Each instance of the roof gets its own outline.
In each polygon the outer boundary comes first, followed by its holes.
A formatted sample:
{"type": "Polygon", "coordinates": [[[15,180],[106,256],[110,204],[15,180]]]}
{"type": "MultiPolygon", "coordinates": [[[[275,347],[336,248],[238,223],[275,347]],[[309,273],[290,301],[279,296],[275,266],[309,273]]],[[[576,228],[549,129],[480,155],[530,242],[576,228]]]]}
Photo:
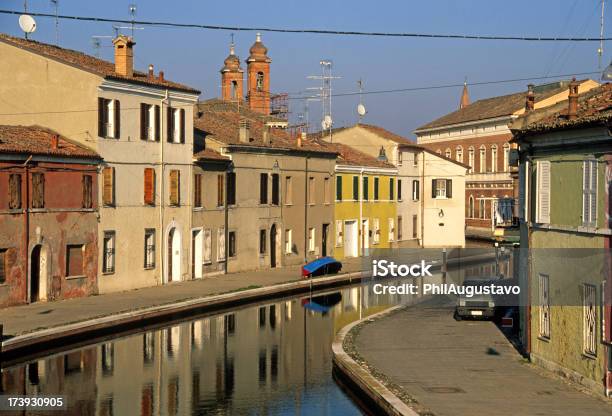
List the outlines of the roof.
{"type": "Polygon", "coordinates": [[[194,154],[195,159],[206,160],[230,161],[229,157],[225,156],[214,150],[208,148],[203,150],[202,150],[194,154]]]}
{"type": "Polygon", "coordinates": [[[517,120],[512,126],[512,130],[515,136],[528,135],[572,128],[585,127],[596,125],[609,125],[612,120],[612,84],[607,83],[579,95],[576,118],[572,119],[568,119],[568,100],[565,100],[552,107],[536,110],[531,112],[517,120]]]}
{"type": "Polygon", "coordinates": [[[347,145],[336,143],[321,142],[324,146],[334,152],[338,153],[337,160],[337,165],[358,166],[363,166],[381,168],[397,169],[394,165],[388,162],[380,160],[374,157],[357,150],[347,145]]]}
{"type": "Polygon", "coordinates": [[[115,73],[115,64],[86,54],[81,52],[27,39],[17,38],[0,32],[0,41],[19,48],[56,60],[96,74],[108,79],[114,79],[142,85],[147,85],[155,87],[173,89],[200,95],[200,91],[191,87],[164,79],[162,81],[157,77],[150,77],[146,74],[135,70],[132,77],[128,77],[115,73]]]}
{"type": "MultiPolygon", "coordinates": [[[[408,144],[413,143],[411,140],[378,126],[360,123],[353,126],[339,127],[331,130],[333,137],[333,135],[352,128],[359,127],[367,130],[383,138],[394,142],[400,144],[408,144]]],[[[310,134],[309,137],[314,139],[323,138],[327,137],[329,134],[327,130],[310,134]]]]}
{"type": "Polygon", "coordinates": [[[94,151],[73,142],[61,136],[57,133],[49,129],[38,126],[20,126],[0,125],[0,154],[18,154],[41,155],[76,158],[101,159],[99,155],[94,151]],[[57,149],[52,149],[52,140],[55,136],[59,136],[57,149]]]}
{"type": "Polygon", "coordinates": [[[224,101],[217,99],[211,99],[197,104],[194,114],[194,126],[197,136],[201,136],[219,141],[228,145],[296,151],[335,154],[323,144],[315,141],[306,139],[302,141],[301,147],[297,147],[297,138],[292,138],[286,130],[272,127],[269,131],[270,144],[263,143],[263,131],[267,122],[275,122],[276,118],[263,115],[253,111],[238,103],[224,101]],[[249,135],[251,140],[247,143],[240,141],[239,136],[240,123],[243,119],[249,122],[249,135]]]}
{"type": "MultiPolygon", "coordinates": [[[[414,131],[424,130],[463,123],[507,116],[511,115],[525,107],[526,92],[522,91],[517,93],[489,98],[476,101],[458,110],[445,115],[431,122],[421,126],[414,131]]],[[[569,81],[561,81],[559,82],[536,86],[534,90],[535,94],[535,102],[543,100],[562,92],[568,88],[569,81]]],[[[580,84],[589,80],[581,80],[580,84]]]]}

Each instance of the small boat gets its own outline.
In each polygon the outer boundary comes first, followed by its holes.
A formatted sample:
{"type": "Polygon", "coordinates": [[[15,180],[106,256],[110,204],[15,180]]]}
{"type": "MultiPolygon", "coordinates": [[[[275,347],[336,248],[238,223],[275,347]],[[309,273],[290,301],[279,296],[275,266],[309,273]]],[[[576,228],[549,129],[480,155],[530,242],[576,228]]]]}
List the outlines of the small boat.
{"type": "Polygon", "coordinates": [[[327,257],[323,257],[306,264],[302,268],[302,275],[304,278],[320,276],[327,274],[331,274],[338,273],[342,268],[342,263],[332,257],[328,256],[327,257]]]}

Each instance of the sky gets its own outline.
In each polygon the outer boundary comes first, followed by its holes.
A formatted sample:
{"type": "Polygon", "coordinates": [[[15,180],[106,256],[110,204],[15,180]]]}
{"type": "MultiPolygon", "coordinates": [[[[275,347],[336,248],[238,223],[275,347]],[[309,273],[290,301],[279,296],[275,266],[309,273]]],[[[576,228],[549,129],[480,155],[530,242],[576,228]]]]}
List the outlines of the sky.
{"type": "MultiPolygon", "coordinates": [[[[129,3],[138,6],[136,19],[233,26],[259,26],[283,28],[491,35],[599,37],[600,0],[438,0],[434,1],[400,0],[234,0],[230,2],[205,0],[107,0],[101,1],[59,0],[59,14],[129,19],[129,3]]],[[[262,37],[271,59],[271,89],[273,93],[287,92],[295,96],[321,84],[306,77],[322,73],[319,63],[322,59],[333,60],[333,74],[341,78],[333,81],[333,93],[358,92],[357,80],[362,79],[365,91],[462,84],[467,77],[467,83],[598,71],[597,43],[491,41],[343,36],[308,34],[287,34],[262,32],[262,37]]],[[[234,32],[237,54],[244,63],[256,35],[252,32],[146,27],[135,32],[135,68],[144,71],[151,62],[157,71],[163,70],[166,78],[195,87],[202,91],[202,100],[220,96],[220,69],[229,50],[230,36],[234,32]]],[[[368,111],[362,122],[378,125],[409,138],[414,138],[413,129],[457,109],[462,87],[418,91],[363,95],[362,99],[368,111]]],[[[91,36],[112,36],[114,31],[111,23],[94,23],[59,20],[59,46],[95,54],[91,36]]],[[[332,112],[335,127],[355,124],[358,119],[356,110],[360,96],[333,97],[332,112]]],[[[526,90],[527,80],[518,82],[468,87],[472,100],[526,90]]],[[[43,42],[56,43],[55,20],[39,17],[32,39],[43,42]]],[[[16,16],[0,14],[0,32],[22,37],[16,16]]],[[[53,13],[54,9],[49,0],[26,0],[30,12],[53,13]]],[[[305,111],[305,100],[290,99],[290,121],[296,121],[305,111]]],[[[309,118],[313,129],[320,127],[321,109],[319,102],[309,102],[309,118]]],[[[103,37],[99,54],[102,59],[113,60],[112,40],[103,37]]],[[[24,0],[0,0],[0,9],[24,10],[24,0]]],[[[610,33],[612,4],[606,2],[605,37],[610,33]]],[[[612,47],[604,46],[603,68],[611,61],[612,47]]]]}

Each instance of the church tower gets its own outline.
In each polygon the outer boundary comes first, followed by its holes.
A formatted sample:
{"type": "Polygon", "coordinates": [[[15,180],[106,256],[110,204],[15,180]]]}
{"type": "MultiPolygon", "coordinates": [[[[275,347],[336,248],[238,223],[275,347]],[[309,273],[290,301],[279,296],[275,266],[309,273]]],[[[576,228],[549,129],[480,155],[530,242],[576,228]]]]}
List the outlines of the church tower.
{"type": "Polygon", "coordinates": [[[265,115],[270,115],[270,66],[271,60],[267,55],[267,49],[263,44],[261,40],[261,36],[258,32],[255,42],[250,49],[250,55],[247,61],[247,77],[248,89],[247,98],[250,109],[265,115]]]}
{"type": "Polygon", "coordinates": [[[224,62],[224,66],[221,70],[222,100],[227,101],[231,101],[235,102],[242,101],[243,93],[243,70],[240,66],[240,62],[239,57],[235,55],[235,46],[233,42],[230,45],[230,53],[224,62]]]}

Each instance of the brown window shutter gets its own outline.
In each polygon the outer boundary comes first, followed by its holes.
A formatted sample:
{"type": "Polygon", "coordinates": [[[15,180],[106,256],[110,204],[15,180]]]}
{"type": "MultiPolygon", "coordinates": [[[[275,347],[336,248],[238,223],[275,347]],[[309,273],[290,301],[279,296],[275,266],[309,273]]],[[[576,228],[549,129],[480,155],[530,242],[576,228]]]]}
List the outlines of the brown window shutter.
{"type": "Polygon", "coordinates": [[[160,140],[160,106],[156,105],[155,108],[155,121],[154,119],[155,125],[155,140],[158,141],[160,140]]]}
{"type": "Polygon", "coordinates": [[[437,181],[436,179],[432,179],[432,198],[434,198],[435,200],[437,193],[437,188],[436,190],[437,181]]]}
{"type": "Polygon", "coordinates": [[[100,97],[98,97],[98,136],[101,137],[105,137],[106,135],[106,123],[105,116],[106,110],[105,99],[100,97]]]}
{"type": "Polygon", "coordinates": [[[200,174],[195,174],[194,177],[194,206],[200,208],[198,207],[202,207],[201,188],[201,183],[202,175],[200,174]]]}
{"type": "Polygon", "coordinates": [[[181,143],[185,143],[185,111],[184,109],[180,109],[180,141],[181,143]]]}
{"type": "Polygon", "coordinates": [[[144,173],[144,203],[148,205],[154,205],[155,185],[155,172],[153,168],[145,168],[144,173]]]}
{"type": "Polygon", "coordinates": [[[141,140],[147,140],[148,114],[148,107],[146,104],[142,103],[140,105],[140,132],[141,140]]]}
{"type": "Polygon", "coordinates": [[[22,206],[21,201],[22,197],[21,192],[22,183],[21,174],[11,174],[9,178],[9,209],[21,209],[22,206]]]}
{"type": "Polygon", "coordinates": [[[448,198],[452,198],[452,181],[451,179],[447,179],[446,182],[446,197],[448,198]]]}
{"type": "Polygon", "coordinates": [[[103,170],[103,204],[111,207],[114,203],[114,168],[110,167],[105,167],[103,170]]]}
{"type": "Polygon", "coordinates": [[[224,177],[221,173],[217,178],[217,206],[223,206],[224,204],[224,177]]]}
{"type": "Polygon", "coordinates": [[[83,208],[88,209],[93,208],[92,183],[92,175],[83,175],[82,180],[83,199],[82,204],[83,208]]]}
{"type": "Polygon", "coordinates": [[[174,126],[174,110],[172,107],[168,107],[167,110],[167,142],[172,142],[173,140],[174,126]]]}
{"type": "Polygon", "coordinates": [[[119,100],[115,100],[114,111],[114,136],[115,140],[120,138],[120,102],[119,100]]]}
{"type": "Polygon", "coordinates": [[[172,170],[170,173],[170,204],[176,206],[180,205],[180,171],[176,170],[172,170]]]}
{"type": "Polygon", "coordinates": [[[44,208],[44,173],[32,173],[32,183],[33,191],[32,189],[33,194],[32,199],[32,208],[44,208]]]}

